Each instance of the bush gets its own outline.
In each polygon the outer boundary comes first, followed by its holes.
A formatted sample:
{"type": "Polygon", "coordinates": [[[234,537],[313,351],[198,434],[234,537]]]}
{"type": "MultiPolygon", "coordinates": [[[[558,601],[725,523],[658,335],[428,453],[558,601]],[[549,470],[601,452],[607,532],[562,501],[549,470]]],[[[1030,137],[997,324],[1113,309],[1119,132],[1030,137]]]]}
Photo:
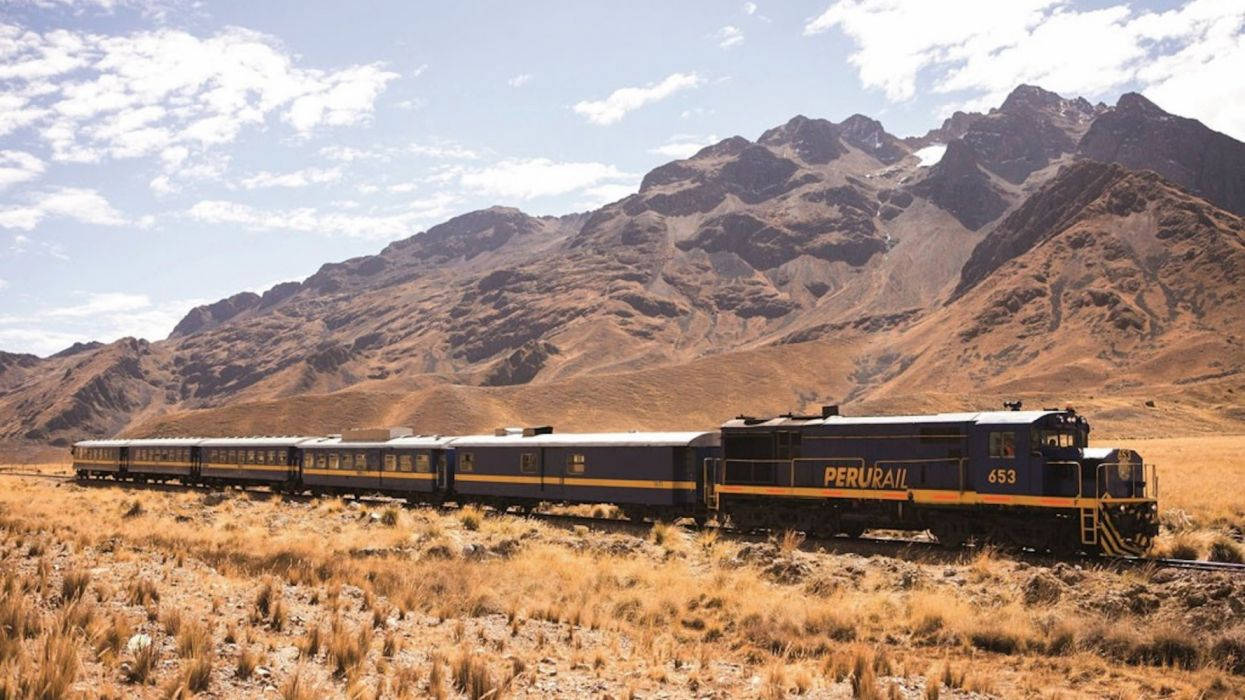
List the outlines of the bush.
{"type": "Polygon", "coordinates": [[[1226,670],[1238,675],[1245,675],[1245,634],[1239,630],[1223,636],[1216,640],[1209,650],[1209,657],[1226,670]]]}
{"type": "Polygon", "coordinates": [[[1245,556],[1243,556],[1240,546],[1235,542],[1225,537],[1222,537],[1213,542],[1209,550],[1208,560],[1215,562],[1245,563],[1245,556]]]}

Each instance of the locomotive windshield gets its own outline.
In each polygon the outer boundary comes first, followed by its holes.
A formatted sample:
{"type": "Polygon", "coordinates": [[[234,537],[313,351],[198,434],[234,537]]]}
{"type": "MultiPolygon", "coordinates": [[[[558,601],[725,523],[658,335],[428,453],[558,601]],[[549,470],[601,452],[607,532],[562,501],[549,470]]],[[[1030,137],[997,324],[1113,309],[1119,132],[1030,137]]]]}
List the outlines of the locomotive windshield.
{"type": "Polygon", "coordinates": [[[1087,440],[1083,431],[1068,428],[1063,429],[1035,429],[1031,431],[1031,443],[1036,454],[1039,448],[1064,448],[1087,447],[1087,440]]]}

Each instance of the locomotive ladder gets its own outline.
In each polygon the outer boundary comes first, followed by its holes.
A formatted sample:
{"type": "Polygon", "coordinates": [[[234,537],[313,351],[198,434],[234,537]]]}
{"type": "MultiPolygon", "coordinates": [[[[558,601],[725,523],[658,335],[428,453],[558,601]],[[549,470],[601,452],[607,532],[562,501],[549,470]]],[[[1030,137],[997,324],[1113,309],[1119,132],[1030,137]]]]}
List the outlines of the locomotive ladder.
{"type": "Polygon", "coordinates": [[[1097,507],[1085,508],[1080,508],[1080,519],[1081,543],[1085,545],[1090,545],[1097,544],[1098,540],[1098,511],[1097,507]]]}

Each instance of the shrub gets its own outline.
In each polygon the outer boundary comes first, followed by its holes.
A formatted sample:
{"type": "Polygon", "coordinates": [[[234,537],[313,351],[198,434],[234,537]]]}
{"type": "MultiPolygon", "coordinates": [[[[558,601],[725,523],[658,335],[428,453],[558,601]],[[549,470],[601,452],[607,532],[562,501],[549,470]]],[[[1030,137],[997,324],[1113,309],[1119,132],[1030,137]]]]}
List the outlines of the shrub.
{"type": "Polygon", "coordinates": [[[1208,555],[1208,561],[1220,562],[1241,563],[1245,562],[1240,546],[1235,542],[1225,537],[1222,537],[1215,540],[1210,547],[1208,555]]]}
{"type": "Polygon", "coordinates": [[[1245,633],[1238,630],[1221,637],[1214,642],[1209,651],[1209,657],[1226,670],[1238,675],[1245,675],[1245,633]]]}
{"type": "Polygon", "coordinates": [[[385,509],[382,514],[381,519],[382,524],[389,527],[395,527],[399,521],[399,512],[397,508],[391,506],[385,509]]]}
{"type": "Polygon", "coordinates": [[[235,668],[235,674],[237,678],[245,680],[250,678],[258,665],[258,656],[251,648],[247,647],[240,651],[235,668]]]}
{"type": "Polygon", "coordinates": [[[467,506],[462,508],[459,514],[459,519],[465,529],[472,531],[476,531],[480,528],[484,515],[482,510],[476,506],[467,506]]]}

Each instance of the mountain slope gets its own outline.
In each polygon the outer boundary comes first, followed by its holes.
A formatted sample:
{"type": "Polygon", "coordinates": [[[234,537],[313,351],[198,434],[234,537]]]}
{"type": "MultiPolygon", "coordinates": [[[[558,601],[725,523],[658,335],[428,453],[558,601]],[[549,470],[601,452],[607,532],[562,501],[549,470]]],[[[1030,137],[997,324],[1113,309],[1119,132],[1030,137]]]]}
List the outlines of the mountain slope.
{"type": "MultiPolygon", "coordinates": [[[[1165,386],[1219,400],[1240,364],[1237,277],[1240,220],[1156,175],[1085,159],[1134,107],[1128,98],[1112,109],[1022,85],[989,114],[958,114],[921,139],[897,139],[872,119],[856,114],[840,123],[798,116],[750,141],[737,135],[647,173],[637,193],[593,211],[561,217],[534,217],[502,206],[464,214],[368,256],[326,265],[303,282],[284,283],[260,295],[245,292],[191,311],[165,341],[81,345],[48,358],[0,354],[0,439],[63,440],[161,424],[161,416],[197,409],[259,425],[227,408],[289,402],[309,418],[385,414],[384,405],[407,407],[401,416],[460,426],[512,414],[582,422],[550,404],[615,418],[648,410],[643,406],[593,408],[569,393],[616,386],[598,401],[613,401],[643,377],[666,377],[660,389],[731,403],[761,394],[777,409],[782,401],[911,401],[916,387],[1026,392],[1048,385],[1091,392],[1110,386],[1165,386]],[[727,394],[687,390],[699,371],[710,381],[759,382],[782,389],[735,386],[727,394]],[[945,140],[941,162],[925,168],[911,150],[945,140]],[[1164,359],[1209,350],[1218,358],[1183,368],[1164,359]],[[802,357],[787,380],[767,357],[802,357]],[[824,352],[825,376],[811,369],[815,352],[824,352]],[[705,362],[717,356],[725,368],[713,376],[705,362]],[[748,363],[770,366],[769,374],[749,375],[748,363]],[[1132,366],[1146,366],[1151,375],[1131,375],[1132,366]]],[[[1230,194],[1241,170],[1226,166],[1204,172],[1198,191],[1230,194]]],[[[1165,112],[1141,110],[1146,134],[1170,122],[1165,112]]],[[[1112,150],[1146,165],[1146,148],[1112,150]]],[[[687,401],[666,397],[655,401],[688,413],[687,401]]],[[[1242,144],[1218,144],[1226,154],[1242,144]]]]}

